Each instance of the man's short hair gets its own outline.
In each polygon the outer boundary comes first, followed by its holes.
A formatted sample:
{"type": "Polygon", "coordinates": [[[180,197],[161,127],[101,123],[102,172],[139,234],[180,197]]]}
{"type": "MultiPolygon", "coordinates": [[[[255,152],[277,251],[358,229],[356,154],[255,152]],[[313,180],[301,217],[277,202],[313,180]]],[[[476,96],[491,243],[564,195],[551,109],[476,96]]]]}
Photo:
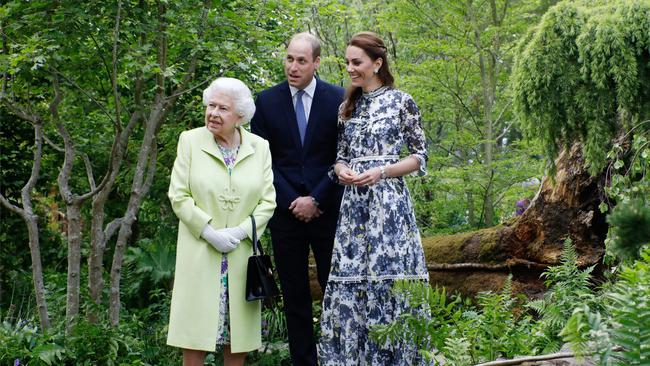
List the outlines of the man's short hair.
{"type": "Polygon", "coordinates": [[[301,32],[303,33],[298,33],[292,36],[288,44],[295,40],[304,40],[309,42],[311,46],[312,50],[313,60],[314,62],[321,54],[321,43],[319,39],[310,33],[306,32],[301,32]]]}

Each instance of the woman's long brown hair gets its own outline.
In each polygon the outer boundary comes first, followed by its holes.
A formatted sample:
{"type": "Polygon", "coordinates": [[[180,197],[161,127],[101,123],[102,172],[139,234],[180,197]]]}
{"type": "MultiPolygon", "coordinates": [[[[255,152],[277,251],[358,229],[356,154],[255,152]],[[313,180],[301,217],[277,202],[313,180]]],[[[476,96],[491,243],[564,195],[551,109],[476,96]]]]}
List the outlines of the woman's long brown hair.
{"type": "MultiPolygon", "coordinates": [[[[382,39],[376,34],[372,32],[361,32],[354,35],[347,44],[347,46],[354,46],[360,48],[374,61],[381,57],[383,62],[377,73],[378,77],[384,86],[392,87],[394,84],[394,78],[390,72],[387,57],[387,49],[382,39]]],[[[346,91],[345,98],[341,115],[342,119],[349,119],[351,116],[357,101],[362,94],[362,88],[351,86],[346,91]]]]}

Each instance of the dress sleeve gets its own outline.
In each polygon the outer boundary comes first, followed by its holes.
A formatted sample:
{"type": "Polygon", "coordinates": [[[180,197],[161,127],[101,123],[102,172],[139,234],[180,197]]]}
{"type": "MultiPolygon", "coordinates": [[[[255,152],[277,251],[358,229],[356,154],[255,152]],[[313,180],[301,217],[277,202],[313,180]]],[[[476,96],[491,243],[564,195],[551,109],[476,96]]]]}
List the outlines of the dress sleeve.
{"type": "Polygon", "coordinates": [[[418,107],[413,99],[410,95],[406,94],[400,113],[402,124],[402,132],[409,153],[419,161],[420,165],[418,170],[410,174],[414,176],[423,176],[427,174],[426,164],[428,159],[427,144],[426,137],[422,126],[421,115],[418,107]]]}
{"type": "MultiPolygon", "coordinates": [[[[339,114],[338,120],[337,147],[337,154],[335,164],[332,165],[328,171],[328,175],[331,180],[338,183],[338,178],[334,171],[334,167],[336,163],[341,163],[349,167],[350,160],[349,155],[349,146],[348,142],[345,137],[345,120],[342,119],[340,113],[339,114]]],[[[339,112],[342,109],[343,108],[339,108],[339,112]]]]}

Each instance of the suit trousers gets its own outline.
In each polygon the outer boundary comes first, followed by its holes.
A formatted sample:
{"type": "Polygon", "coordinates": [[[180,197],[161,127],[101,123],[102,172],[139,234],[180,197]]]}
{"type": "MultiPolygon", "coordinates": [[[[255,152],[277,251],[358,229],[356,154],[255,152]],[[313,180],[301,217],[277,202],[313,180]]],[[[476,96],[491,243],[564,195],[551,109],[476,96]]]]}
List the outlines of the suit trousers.
{"type": "MultiPolygon", "coordinates": [[[[323,292],[324,292],[330,270],[332,251],[336,225],[331,217],[318,218],[306,224],[294,218],[291,213],[287,211],[281,219],[283,226],[271,225],[271,236],[275,262],[281,286],[287,323],[291,358],[293,366],[317,366],[316,342],[314,332],[312,308],[312,298],[310,290],[308,262],[310,247],[313,253],[316,263],[318,281],[323,292]]],[[[279,219],[277,209],[274,218],[279,219]]]]}

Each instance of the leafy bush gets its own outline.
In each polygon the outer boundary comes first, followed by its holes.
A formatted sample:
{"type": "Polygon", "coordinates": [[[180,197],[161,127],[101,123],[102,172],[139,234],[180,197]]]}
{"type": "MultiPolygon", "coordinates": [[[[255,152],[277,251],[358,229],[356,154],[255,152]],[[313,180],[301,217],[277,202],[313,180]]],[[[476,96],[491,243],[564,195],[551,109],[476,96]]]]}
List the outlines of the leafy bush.
{"type": "Polygon", "coordinates": [[[57,341],[61,342],[57,337],[49,334],[42,334],[33,321],[21,320],[14,322],[4,319],[0,325],[0,364],[4,365],[27,364],[36,366],[47,365],[59,365],[64,360],[66,351],[57,341]]]}
{"type": "Polygon", "coordinates": [[[581,271],[577,266],[577,254],[570,241],[566,239],[560,265],[548,269],[543,275],[549,288],[543,299],[526,303],[525,299],[513,297],[510,276],[500,293],[480,293],[473,301],[456,296],[448,296],[444,289],[432,288],[426,283],[409,281],[397,281],[392,291],[397,296],[403,296],[414,308],[428,308],[428,316],[422,317],[417,314],[401,314],[397,320],[389,324],[376,326],[371,329],[371,337],[378,342],[407,340],[415,343],[422,353],[433,360],[443,356],[447,363],[457,366],[470,365],[503,357],[511,358],[521,355],[528,355],[557,350],[561,344],[561,338],[558,334],[571,316],[575,304],[585,304],[596,307],[596,298],[588,283],[593,266],[581,271]],[[536,318],[529,314],[528,310],[534,311],[536,318]]]}
{"type": "Polygon", "coordinates": [[[529,317],[517,317],[515,309],[519,301],[511,296],[511,280],[510,277],[500,293],[482,293],[476,299],[476,305],[458,296],[448,298],[444,289],[432,288],[426,283],[407,281],[396,282],[394,293],[398,296],[405,296],[411,305],[417,307],[427,307],[430,311],[430,316],[422,318],[415,314],[401,314],[397,321],[385,325],[376,326],[371,329],[371,337],[379,342],[405,340],[413,341],[426,357],[433,360],[441,356],[452,364],[457,366],[470,365],[494,359],[501,356],[509,357],[530,353],[530,324],[529,317]]]}
{"type": "Polygon", "coordinates": [[[165,345],[168,308],[170,304],[163,298],[157,298],[151,306],[129,317],[125,317],[118,327],[111,327],[106,319],[98,319],[99,323],[90,323],[83,317],[79,318],[66,335],[63,316],[53,320],[51,329],[44,333],[38,328],[36,319],[24,320],[5,317],[0,325],[0,365],[13,365],[15,361],[22,365],[40,366],[47,365],[114,365],[127,366],[158,365],[162,366],[179,364],[180,353],[175,349],[165,345]]]}
{"type": "Polygon", "coordinates": [[[613,286],[604,293],[604,309],[600,311],[594,311],[588,306],[583,306],[576,309],[561,334],[565,341],[569,342],[573,350],[581,355],[595,353],[601,365],[650,365],[650,247],[641,252],[641,260],[631,265],[625,265],[613,286]],[[616,352],[617,347],[621,347],[621,352],[616,352]]]}
{"type": "Polygon", "coordinates": [[[564,248],[561,258],[560,265],[551,267],[541,275],[546,278],[545,284],[548,290],[542,299],[530,302],[527,306],[537,312],[539,318],[533,327],[535,341],[534,346],[539,352],[555,352],[561,347],[561,338],[558,334],[571,316],[577,304],[595,305],[596,299],[591,288],[590,280],[594,265],[581,271],[577,266],[577,254],[571,240],[567,238],[564,243],[564,248]]]}
{"type": "Polygon", "coordinates": [[[627,203],[622,203],[616,206],[613,211],[607,218],[610,228],[607,244],[607,251],[614,257],[623,262],[630,262],[639,258],[641,248],[646,244],[650,244],[650,207],[641,198],[627,203]]]}

